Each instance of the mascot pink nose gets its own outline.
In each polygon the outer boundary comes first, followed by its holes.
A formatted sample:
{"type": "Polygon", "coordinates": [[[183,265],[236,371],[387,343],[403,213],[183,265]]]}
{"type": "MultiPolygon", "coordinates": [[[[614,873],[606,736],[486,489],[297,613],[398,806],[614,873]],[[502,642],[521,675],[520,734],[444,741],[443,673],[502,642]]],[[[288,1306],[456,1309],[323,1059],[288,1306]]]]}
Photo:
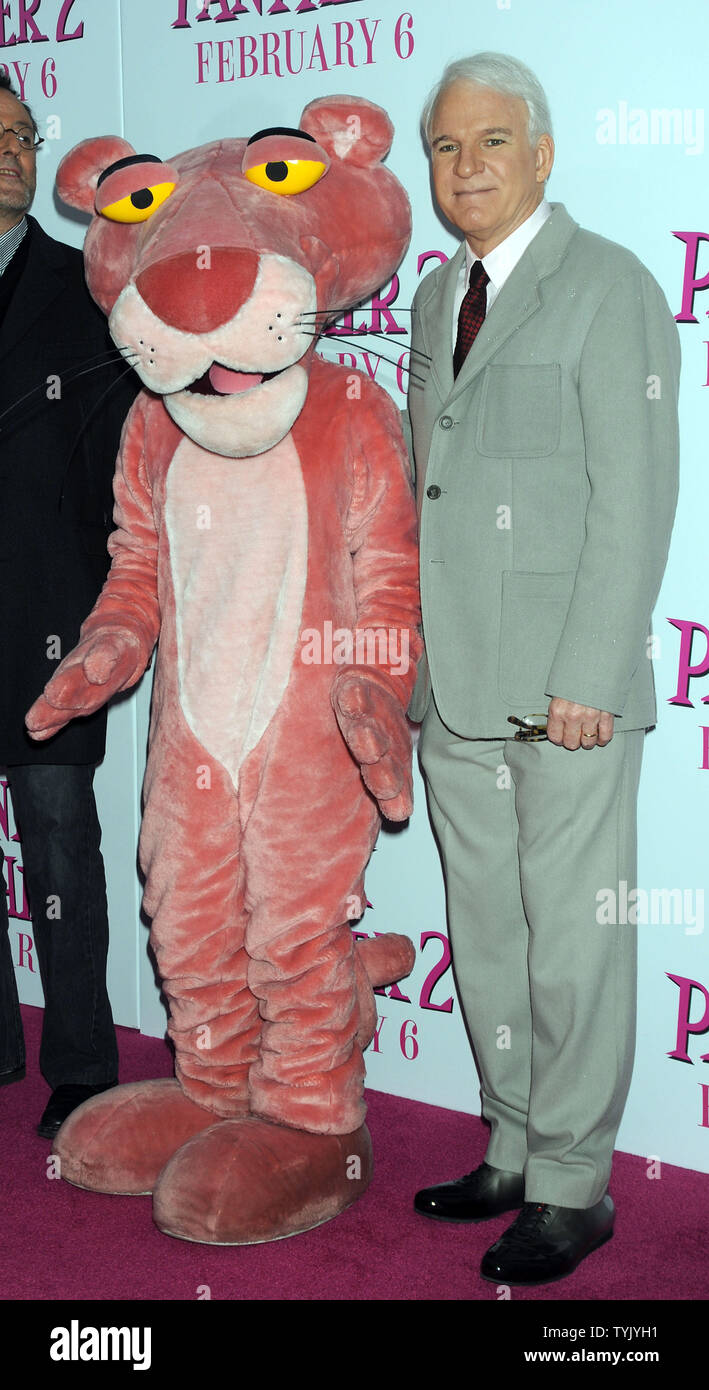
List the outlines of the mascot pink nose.
{"type": "Polygon", "coordinates": [[[230,320],[245,302],[253,290],[259,263],[259,254],[249,249],[209,248],[202,246],[155,263],[141,272],[134,281],[141,297],[155,315],[166,324],[183,331],[196,333],[209,331],[230,320]]]}

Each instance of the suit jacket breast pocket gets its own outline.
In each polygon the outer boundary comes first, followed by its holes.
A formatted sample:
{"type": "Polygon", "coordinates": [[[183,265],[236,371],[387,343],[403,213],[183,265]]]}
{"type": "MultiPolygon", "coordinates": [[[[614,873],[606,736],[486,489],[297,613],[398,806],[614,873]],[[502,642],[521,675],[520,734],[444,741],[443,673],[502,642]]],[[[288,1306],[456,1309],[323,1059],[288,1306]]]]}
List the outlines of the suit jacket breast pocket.
{"type": "Polygon", "coordinates": [[[510,571],[502,574],[502,602],[498,682],[500,696],[511,705],[526,705],[526,713],[541,713],[547,708],[546,685],[568,610],[577,572],[542,573],[510,571]]]}
{"type": "Polygon", "coordinates": [[[552,454],[559,446],[561,418],[561,377],[559,363],[526,365],[490,365],[485,370],[478,421],[476,445],[480,455],[492,457],[538,458],[552,454]]]}

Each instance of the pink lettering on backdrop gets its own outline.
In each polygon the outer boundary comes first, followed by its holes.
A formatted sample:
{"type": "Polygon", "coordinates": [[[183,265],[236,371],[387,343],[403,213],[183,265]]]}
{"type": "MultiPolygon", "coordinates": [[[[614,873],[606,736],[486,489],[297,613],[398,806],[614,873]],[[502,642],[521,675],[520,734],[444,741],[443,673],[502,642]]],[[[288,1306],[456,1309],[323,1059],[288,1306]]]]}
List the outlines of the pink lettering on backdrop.
{"type": "Polygon", "coordinates": [[[449,996],[444,1002],[434,1003],[431,998],[434,987],[451,966],[451,959],[450,944],[447,936],[435,931],[421,932],[420,943],[421,952],[429,940],[438,940],[442,947],[440,960],[431,970],[427,976],[422,987],[420,999],[420,1007],[427,1009],[450,1013],[453,1009],[453,998],[449,996]]]}
{"type": "Polygon", "coordinates": [[[198,71],[197,82],[198,84],[206,81],[209,70],[209,58],[213,46],[211,42],[202,43],[198,42],[196,46],[197,50],[198,71]]]}
{"type": "Polygon", "coordinates": [[[423,268],[430,260],[435,259],[440,264],[445,264],[448,258],[444,253],[438,250],[431,250],[418,254],[417,263],[417,274],[420,275],[423,268]]]}
{"type": "Polygon", "coordinates": [[[239,74],[240,78],[253,76],[258,70],[258,60],[254,57],[256,50],[257,42],[255,37],[251,36],[243,36],[239,39],[240,57],[240,69],[239,74]],[[247,62],[251,65],[247,70],[246,66],[247,62]]]}
{"type": "Polygon", "coordinates": [[[17,964],[19,968],[26,968],[32,973],[36,973],[35,967],[33,961],[33,952],[34,944],[32,938],[26,933],[19,932],[18,937],[19,951],[17,964]]]}
{"type": "Polygon", "coordinates": [[[0,778],[0,831],[5,839],[17,843],[20,838],[16,829],[12,835],[10,833],[11,824],[10,817],[10,809],[11,803],[8,784],[6,780],[0,778]]]}
{"type": "Polygon", "coordinates": [[[406,326],[399,325],[389,307],[398,297],[400,286],[399,277],[395,274],[392,279],[389,289],[385,292],[380,291],[371,297],[371,314],[370,331],[401,334],[407,332],[406,326]],[[384,318],[384,326],[382,322],[382,314],[384,318]]]}
{"type": "Polygon", "coordinates": [[[48,42],[48,35],[42,33],[33,17],[39,8],[40,0],[19,0],[18,25],[18,42],[48,42]]]}
{"type": "Polygon", "coordinates": [[[26,891],[22,866],[16,857],[6,855],[4,859],[7,877],[8,917],[18,920],[31,921],[31,916],[26,891]]]}
{"type": "MultiPolygon", "coordinates": [[[[709,629],[699,622],[675,619],[668,619],[668,622],[678,628],[681,633],[680,651],[678,661],[678,681],[676,694],[669,699],[667,703],[693,707],[693,703],[689,698],[689,679],[703,677],[709,670],[709,629]],[[694,637],[698,633],[702,633],[705,646],[704,654],[698,662],[693,665],[692,661],[694,637]]],[[[702,703],[709,703],[709,695],[701,696],[702,703]]]]}
{"type": "Polygon", "coordinates": [[[361,27],[366,46],[367,54],[365,61],[366,65],[374,62],[373,53],[373,45],[375,34],[380,22],[379,18],[375,20],[371,35],[367,27],[367,23],[366,19],[357,20],[361,27]]]}
{"type": "MultiPolygon", "coordinates": [[[[325,337],[349,339],[370,334],[388,338],[392,335],[408,335],[410,331],[410,305],[397,310],[396,304],[400,293],[400,278],[395,274],[389,285],[381,290],[371,298],[366,316],[355,323],[355,312],[359,315],[361,310],[346,312],[326,330],[325,337]],[[407,319],[401,323],[396,316],[397,312],[402,316],[406,313],[407,319]]],[[[380,354],[371,348],[361,353],[361,361],[354,352],[340,352],[337,357],[341,365],[363,370],[374,380],[383,361],[395,368],[396,387],[401,395],[406,395],[407,391],[410,365],[410,356],[407,348],[398,357],[389,359],[384,352],[380,354]]],[[[419,275],[431,260],[444,265],[448,258],[441,250],[427,250],[417,256],[417,271],[419,275]]]]}
{"type": "Polygon", "coordinates": [[[0,780],[0,831],[5,840],[10,840],[10,835],[9,805],[8,794],[8,784],[5,780],[0,780]]]}
{"type": "Polygon", "coordinates": [[[218,41],[217,45],[219,58],[218,67],[219,74],[217,79],[220,83],[234,80],[233,54],[233,45],[223,41],[218,41]]]}
{"type": "Polygon", "coordinates": [[[304,62],[304,47],[305,31],[295,31],[291,29],[285,29],[285,60],[287,72],[291,75],[296,75],[303,70],[304,62]],[[299,62],[297,67],[295,66],[293,53],[294,45],[294,39],[300,38],[300,43],[299,62]]]}
{"type": "Polygon", "coordinates": [[[259,76],[281,78],[307,72],[327,72],[337,67],[355,68],[375,64],[374,44],[380,20],[359,19],[356,23],[337,21],[328,27],[317,24],[312,32],[287,28],[282,31],[270,30],[257,34],[243,34],[236,38],[196,40],[197,74],[196,85],[211,81],[222,83],[259,76]]]}
{"type": "Polygon", "coordinates": [[[58,42],[80,39],[84,33],[84,25],[83,21],[78,23],[76,29],[72,32],[67,32],[67,26],[70,17],[70,13],[74,6],[75,0],[63,0],[62,7],[58,18],[56,38],[58,42]]]}
{"type": "Polygon", "coordinates": [[[314,62],[317,52],[318,62],[316,70],[324,71],[328,71],[328,66],[325,55],[322,37],[319,24],[314,31],[314,38],[311,59],[308,65],[308,70],[312,70],[316,66],[314,62]]]}
{"type": "Polygon", "coordinates": [[[347,64],[353,68],[357,65],[355,60],[351,41],[354,35],[354,26],[347,20],[334,24],[335,33],[336,51],[335,66],[347,64]],[[348,55],[346,59],[342,56],[346,49],[348,55]]]}
{"type": "Polygon", "coordinates": [[[386,1016],[378,1016],[377,1023],[371,1044],[373,1053],[381,1053],[380,1041],[383,1025],[386,1020],[386,1016]]]}
{"type": "MultiPolygon", "coordinates": [[[[675,1049],[667,1054],[670,1058],[692,1064],[687,1048],[690,1035],[700,1035],[709,1031],[709,991],[698,981],[667,972],[668,976],[679,988],[677,1035],[675,1049]],[[690,1022],[693,995],[695,991],[704,999],[704,1011],[701,1018],[690,1022]]],[[[709,1062],[709,1052],[702,1055],[699,1060],[709,1062]]]]}
{"type": "MultiPolygon", "coordinates": [[[[43,31],[39,22],[39,10],[44,0],[0,0],[0,48],[13,47],[17,45],[50,42],[50,34],[43,31]]],[[[58,12],[54,37],[57,43],[83,38],[84,32],[84,21],[77,21],[76,15],[71,16],[76,0],[62,0],[61,6],[58,12]],[[76,27],[71,31],[69,25],[76,22],[76,27]]]]}
{"type": "Polygon", "coordinates": [[[0,70],[16,84],[20,100],[25,100],[27,96],[26,87],[26,80],[30,65],[29,63],[22,64],[14,60],[12,63],[0,63],[0,70]]]}
{"type": "Polygon", "coordinates": [[[709,1128],[709,1083],[699,1083],[702,1094],[702,1118],[700,1122],[700,1126],[709,1128]]]}
{"type": "Polygon", "coordinates": [[[177,17],[171,24],[172,29],[190,28],[192,23],[189,14],[194,15],[194,22],[207,22],[211,20],[216,23],[233,22],[246,15],[251,14],[260,17],[292,13],[299,14],[313,13],[319,9],[336,5],[362,3],[362,0],[300,0],[295,4],[289,4],[282,0],[273,0],[269,5],[263,0],[250,0],[250,5],[245,4],[242,0],[177,0],[177,17]]]}
{"type": "Polygon", "coordinates": [[[700,765],[700,770],[709,770],[709,726],[701,726],[703,738],[702,743],[702,761],[700,765]]]}
{"type": "Polygon", "coordinates": [[[696,274],[699,249],[700,242],[709,240],[709,233],[697,232],[682,232],[676,231],[671,234],[683,241],[686,247],[685,254],[681,308],[679,313],[675,317],[678,323],[697,323],[698,321],[693,312],[694,304],[694,297],[697,292],[709,287],[709,272],[698,279],[696,274]]]}
{"type": "Polygon", "coordinates": [[[369,303],[368,316],[355,326],[353,311],[349,311],[341,316],[326,332],[325,336],[342,336],[363,335],[370,333],[407,334],[408,328],[397,321],[391,307],[399,296],[400,282],[398,276],[394,275],[390,284],[373,295],[369,303]]]}
{"type": "Polygon", "coordinates": [[[408,390],[408,376],[410,365],[410,354],[407,350],[400,355],[396,365],[396,382],[398,391],[402,394],[406,394],[408,390]]]}
{"type": "MultiPolygon", "coordinates": [[[[10,918],[27,921],[31,920],[24,880],[22,865],[18,857],[5,853],[3,857],[7,882],[8,914],[10,918]]],[[[16,829],[11,835],[12,823],[10,814],[11,802],[7,780],[0,778],[0,834],[5,841],[11,843],[19,843],[19,834],[16,829]]]]}
{"type": "Polygon", "coordinates": [[[267,32],[262,35],[263,46],[262,71],[264,76],[273,75],[279,77],[283,76],[278,55],[280,36],[278,32],[267,32]],[[272,60],[273,67],[269,66],[272,60]]]}
{"type": "Polygon", "coordinates": [[[400,1050],[405,1059],[410,1061],[415,1060],[419,1052],[419,1045],[417,1040],[418,1026],[414,1020],[408,1019],[401,1025],[399,1038],[400,1050]]]}
{"type": "MultiPolygon", "coordinates": [[[[420,990],[417,1002],[419,1008],[449,1013],[453,1012],[454,1002],[452,996],[439,1003],[433,1003],[432,994],[436,985],[445,975],[451,967],[450,942],[445,934],[435,931],[423,931],[420,935],[420,949],[422,953],[429,941],[438,941],[440,946],[440,955],[438,961],[429,971],[420,990]]],[[[400,990],[397,984],[386,987],[377,987],[373,993],[384,996],[393,1001],[412,1003],[411,998],[400,990]]],[[[355,939],[366,939],[368,935],[365,931],[352,931],[355,939]]]]}

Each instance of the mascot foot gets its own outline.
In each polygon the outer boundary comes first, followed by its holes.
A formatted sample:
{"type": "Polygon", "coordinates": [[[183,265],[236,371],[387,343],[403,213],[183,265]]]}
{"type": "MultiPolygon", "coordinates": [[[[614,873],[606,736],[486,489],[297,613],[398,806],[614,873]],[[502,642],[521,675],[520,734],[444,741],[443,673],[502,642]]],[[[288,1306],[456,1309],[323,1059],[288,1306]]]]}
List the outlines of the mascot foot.
{"type": "Polygon", "coordinates": [[[153,1217],[160,1231],[179,1238],[202,1243],[229,1245],[261,1243],[299,1234],[332,1219],[355,1201],[368,1187],[373,1171],[371,1140],[366,1125],[351,1134],[336,1136],[304,1132],[253,1117],[242,1121],[225,1120],[188,1141],[169,1161],[154,1188],[153,1217]]]}
{"type": "Polygon", "coordinates": [[[81,1188],[106,1193],[128,1195],[150,1194],[159,1173],[177,1149],[201,1130],[215,1125],[215,1114],[189,1100],[176,1080],[160,1079],[123,1085],[93,1097],[75,1110],[63,1124],[54,1143],[53,1152],[61,1161],[61,1177],[81,1188]]]}

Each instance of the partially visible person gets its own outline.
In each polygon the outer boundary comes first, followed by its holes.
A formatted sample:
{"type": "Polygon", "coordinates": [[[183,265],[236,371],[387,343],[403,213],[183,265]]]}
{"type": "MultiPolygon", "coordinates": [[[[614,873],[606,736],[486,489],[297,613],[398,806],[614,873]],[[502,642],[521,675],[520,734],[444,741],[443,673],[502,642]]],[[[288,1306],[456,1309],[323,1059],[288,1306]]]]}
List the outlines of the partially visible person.
{"type": "MultiPolygon", "coordinates": [[[[78,637],[80,623],[95,601],[108,569],[107,538],[111,528],[113,471],[122,422],[138,388],[108,337],[105,320],[85,289],[82,253],[51,239],[28,213],[35,195],[38,133],[31,111],[19,99],[8,77],[0,73],[0,649],[0,775],[8,782],[22,845],[22,859],[45,1001],[39,1067],[52,1092],[37,1131],[51,1139],[69,1113],[86,1098],[117,1083],[118,1062],[115,1032],[106,986],[108,935],[106,888],[92,778],[105,746],[105,711],[78,722],[40,746],[25,733],[24,713],[78,637]]],[[[11,949],[6,894],[0,890],[0,1086],[25,1076],[25,1049],[11,949]]]]}

